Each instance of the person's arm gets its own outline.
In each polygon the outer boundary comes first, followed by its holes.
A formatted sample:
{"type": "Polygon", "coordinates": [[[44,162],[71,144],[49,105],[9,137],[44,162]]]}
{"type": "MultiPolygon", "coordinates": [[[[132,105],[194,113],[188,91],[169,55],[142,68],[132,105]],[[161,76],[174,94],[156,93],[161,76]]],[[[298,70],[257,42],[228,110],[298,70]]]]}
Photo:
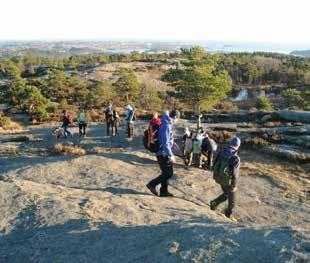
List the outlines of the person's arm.
{"type": "Polygon", "coordinates": [[[239,177],[240,169],[240,158],[238,156],[234,156],[233,158],[232,156],[231,164],[232,180],[231,188],[233,189],[236,188],[237,182],[239,177]]]}

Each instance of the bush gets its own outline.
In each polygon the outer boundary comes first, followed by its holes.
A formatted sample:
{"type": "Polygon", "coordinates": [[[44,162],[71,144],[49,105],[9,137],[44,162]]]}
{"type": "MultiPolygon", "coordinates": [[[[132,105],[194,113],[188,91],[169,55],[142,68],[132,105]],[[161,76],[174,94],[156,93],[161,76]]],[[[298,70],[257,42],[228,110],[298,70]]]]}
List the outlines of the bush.
{"type": "Polygon", "coordinates": [[[0,126],[1,128],[5,128],[6,126],[10,125],[11,121],[10,118],[9,118],[5,116],[0,116],[0,126]]]}
{"type": "Polygon", "coordinates": [[[270,145],[266,140],[259,137],[249,137],[251,138],[246,138],[243,143],[243,144],[245,147],[254,148],[254,149],[259,148],[266,147],[270,145]]]}
{"type": "Polygon", "coordinates": [[[257,101],[257,105],[256,105],[258,109],[267,111],[271,111],[273,110],[273,106],[269,99],[265,96],[260,96],[262,97],[259,97],[257,101]]]}

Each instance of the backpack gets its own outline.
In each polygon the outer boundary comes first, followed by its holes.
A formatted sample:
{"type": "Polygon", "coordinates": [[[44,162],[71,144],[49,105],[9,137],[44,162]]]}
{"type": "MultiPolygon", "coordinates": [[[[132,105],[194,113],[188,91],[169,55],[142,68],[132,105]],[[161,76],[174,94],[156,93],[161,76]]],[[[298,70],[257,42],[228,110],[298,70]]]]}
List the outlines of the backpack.
{"type": "Polygon", "coordinates": [[[220,155],[218,159],[214,165],[213,170],[213,177],[216,182],[222,186],[227,186],[231,185],[232,181],[232,176],[231,172],[229,168],[229,164],[230,158],[222,155],[220,155]]]}
{"type": "Polygon", "coordinates": [[[153,126],[151,125],[150,124],[147,130],[145,130],[143,137],[143,144],[146,149],[153,153],[157,153],[160,149],[160,144],[158,136],[159,128],[161,126],[155,125],[153,126]]]}
{"type": "Polygon", "coordinates": [[[68,123],[71,124],[73,123],[73,118],[71,114],[68,114],[67,119],[68,119],[68,123]]]}

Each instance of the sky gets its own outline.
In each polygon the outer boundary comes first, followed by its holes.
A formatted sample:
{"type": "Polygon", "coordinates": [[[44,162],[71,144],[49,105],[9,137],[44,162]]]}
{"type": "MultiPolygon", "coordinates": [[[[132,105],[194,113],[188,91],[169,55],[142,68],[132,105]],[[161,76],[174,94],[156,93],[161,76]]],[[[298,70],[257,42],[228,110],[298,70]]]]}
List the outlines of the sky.
{"type": "Polygon", "coordinates": [[[310,0],[177,0],[32,0],[0,0],[1,13],[0,18],[0,40],[88,40],[92,39],[155,40],[195,40],[248,41],[294,43],[310,43],[310,0]]]}

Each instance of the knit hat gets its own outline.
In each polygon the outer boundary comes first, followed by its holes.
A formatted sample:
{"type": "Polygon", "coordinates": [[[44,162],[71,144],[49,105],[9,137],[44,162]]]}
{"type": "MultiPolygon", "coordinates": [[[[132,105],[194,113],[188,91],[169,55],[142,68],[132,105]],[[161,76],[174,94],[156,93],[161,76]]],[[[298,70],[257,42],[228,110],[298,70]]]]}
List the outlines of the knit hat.
{"type": "Polygon", "coordinates": [[[180,112],[177,110],[175,109],[171,111],[169,115],[170,118],[176,119],[180,118],[180,112]]]}
{"type": "Polygon", "coordinates": [[[240,147],[241,143],[241,142],[240,138],[236,137],[235,137],[231,140],[230,144],[231,146],[240,147]]]}

